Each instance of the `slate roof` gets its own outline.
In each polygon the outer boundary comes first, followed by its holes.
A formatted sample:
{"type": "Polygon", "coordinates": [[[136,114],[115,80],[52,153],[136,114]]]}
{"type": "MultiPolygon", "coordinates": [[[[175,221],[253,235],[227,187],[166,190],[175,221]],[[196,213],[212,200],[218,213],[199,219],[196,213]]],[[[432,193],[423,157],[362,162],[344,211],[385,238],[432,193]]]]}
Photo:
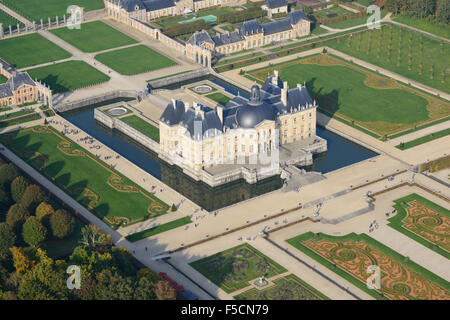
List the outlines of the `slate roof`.
{"type": "Polygon", "coordinates": [[[304,20],[310,21],[310,20],[306,15],[303,10],[300,9],[300,10],[293,11],[289,13],[288,18],[290,21],[292,25],[294,25],[298,23],[299,21],[304,20]]]}
{"type": "Polygon", "coordinates": [[[219,36],[213,36],[212,39],[216,46],[219,46],[227,44],[239,42],[245,40],[243,36],[239,33],[235,31],[233,32],[228,33],[224,34],[220,34],[219,36]]]}
{"type": "Polygon", "coordinates": [[[283,84],[280,78],[274,75],[270,75],[260,89],[257,85],[252,87],[251,99],[248,99],[242,96],[237,96],[230,100],[223,108],[223,121],[220,121],[216,110],[200,104],[200,109],[203,113],[204,117],[198,114],[196,116],[194,107],[185,110],[185,106],[183,102],[179,100],[175,102],[175,107],[172,101],[168,105],[159,120],[171,126],[178,124],[186,128],[188,133],[192,136],[194,132],[194,120],[202,125],[198,127],[203,135],[215,134],[226,131],[226,128],[253,128],[263,121],[268,120],[274,121],[278,115],[299,111],[299,108],[309,108],[313,101],[308,92],[306,87],[302,86],[298,86],[288,90],[287,99],[287,104],[283,105],[281,98],[281,90],[283,84]]]}
{"type": "Polygon", "coordinates": [[[263,27],[255,20],[251,20],[243,23],[239,30],[241,34],[247,36],[255,34],[262,33],[263,31],[263,27]]]}
{"type": "Polygon", "coordinates": [[[262,25],[264,32],[265,35],[268,35],[277,33],[290,30],[292,29],[292,26],[290,21],[288,18],[276,21],[267,23],[262,25]]]}
{"type": "Polygon", "coordinates": [[[149,1],[144,1],[144,4],[147,10],[150,11],[160,10],[163,9],[173,7],[175,6],[175,2],[172,0],[147,0],[149,1]]]}
{"type": "Polygon", "coordinates": [[[188,43],[192,45],[196,45],[199,46],[205,42],[212,43],[214,43],[210,35],[205,31],[206,32],[202,32],[194,33],[187,42],[188,43]]]}
{"type": "Polygon", "coordinates": [[[0,84],[0,98],[5,98],[13,96],[13,94],[10,88],[10,85],[6,83],[2,84],[0,84]]]}
{"type": "Polygon", "coordinates": [[[27,72],[19,72],[14,76],[10,77],[5,84],[9,84],[10,88],[14,91],[21,87],[21,86],[26,84],[29,85],[33,86],[36,84],[35,83],[32,79],[27,72]]]}
{"type": "Polygon", "coordinates": [[[266,3],[265,3],[268,8],[273,9],[282,7],[287,6],[287,1],[285,0],[267,0],[266,3]]]}

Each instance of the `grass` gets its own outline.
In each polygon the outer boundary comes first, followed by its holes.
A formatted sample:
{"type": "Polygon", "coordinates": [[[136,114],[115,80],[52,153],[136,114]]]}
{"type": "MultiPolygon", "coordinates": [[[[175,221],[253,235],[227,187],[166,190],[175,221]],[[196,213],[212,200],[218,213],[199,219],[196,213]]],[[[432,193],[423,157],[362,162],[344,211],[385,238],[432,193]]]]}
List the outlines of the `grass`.
{"type": "Polygon", "coordinates": [[[237,300],[329,300],[329,298],[327,297],[294,274],[291,274],[273,281],[274,285],[270,285],[261,289],[253,288],[242,293],[234,297],[237,300]]]}
{"type": "Polygon", "coordinates": [[[20,27],[23,27],[24,25],[16,19],[8,14],[2,10],[0,10],[0,23],[3,23],[3,30],[5,31],[9,31],[9,27],[11,24],[12,30],[17,29],[17,25],[19,22],[20,27]]]}
{"type": "Polygon", "coordinates": [[[155,51],[144,45],[139,45],[133,47],[122,49],[100,54],[95,56],[95,59],[104,64],[123,75],[133,75],[156,70],[176,65],[176,62],[155,51]]]}
{"type": "Polygon", "coordinates": [[[290,88],[294,87],[299,83],[305,82],[309,92],[319,103],[319,110],[324,112],[331,116],[336,115],[347,120],[350,124],[366,128],[379,136],[386,134],[390,134],[413,127],[417,124],[447,116],[450,112],[450,104],[424,94],[405,86],[400,85],[394,81],[348,63],[329,55],[317,55],[255,70],[248,73],[253,77],[262,81],[275,69],[279,70],[281,78],[289,83],[290,88]]]}
{"type": "Polygon", "coordinates": [[[26,117],[15,120],[5,121],[0,122],[0,128],[2,128],[20,124],[36,120],[40,119],[40,117],[37,113],[33,113],[28,117],[26,117]]]}
{"type": "Polygon", "coordinates": [[[125,237],[128,241],[133,242],[135,242],[149,237],[178,227],[188,224],[192,222],[190,218],[188,217],[184,217],[179,219],[171,221],[167,223],[145,230],[129,235],[125,237]]]}
{"type": "Polygon", "coordinates": [[[122,105],[118,105],[120,106],[109,107],[111,108],[102,109],[101,111],[106,114],[110,117],[119,117],[129,114],[133,112],[124,106],[122,105]],[[108,113],[108,111],[116,108],[124,108],[126,111],[126,113],[118,115],[116,115],[108,113]]]}
{"type": "MultiPolygon", "coordinates": [[[[155,23],[163,27],[167,27],[175,25],[177,25],[181,22],[194,18],[194,15],[190,15],[186,16],[165,17],[155,21],[155,23]]],[[[236,10],[230,7],[215,7],[217,8],[199,10],[195,14],[196,17],[200,17],[209,15],[213,15],[217,17],[217,16],[235,11],[236,10]]]]}
{"type": "Polygon", "coordinates": [[[82,61],[73,60],[29,70],[28,72],[31,78],[43,81],[45,83],[50,86],[54,93],[58,93],[75,90],[81,88],[102,83],[110,80],[110,77],[104,74],[88,64],[82,61]]]}
{"type": "MultiPolygon", "coordinates": [[[[333,236],[320,233],[315,234],[311,232],[308,232],[285,241],[310,257],[370,295],[377,299],[388,299],[387,294],[397,294],[398,298],[407,296],[409,292],[409,287],[402,290],[404,286],[408,286],[402,281],[398,283],[399,289],[397,290],[391,287],[391,283],[401,275],[397,272],[401,272],[402,279],[409,279],[409,275],[403,272],[412,272],[417,276],[416,280],[428,281],[425,283],[419,283],[425,288],[429,288],[429,292],[434,289],[428,287],[433,283],[445,291],[446,295],[450,295],[450,284],[445,280],[403,256],[386,246],[365,234],[357,234],[353,233],[343,236],[333,236]],[[366,281],[363,281],[353,275],[347,270],[333,262],[340,258],[341,260],[347,257],[349,262],[358,259],[350,260],[353,253],[357,254],[359,258],[363,259],[363,257],[370,260],[370,263],[380,266],[382,277],[380,290],[367,288],[366,281]],[[338,255],[336,250],[336,259],[330,260],[303,244],[303,241],[311,240],[315,243],[322,241],[328,241],[340,243],[349,241],[354,243],[355,247],[360,243],[369,245],[365,250],[352,249],[349,244],[344,247],[346,251],[342,250],[342,254],[338,255]],[[372,252],[379,251],[386,256],[390,258],[392,262],[388,261],[389,267],[385,265],[386,261],[382,258],[379,262],[372,252]],[[395,269],[404,267],[402,271],[395,269]],[[358,250],[357,253],[353,250],[358,250]]],[[[363,265],[363,261],[359,262],[363,265]]]]}
{"type": "Polygon", "coordinates": [[[64,14],[68,17],[67,8],[72,5],[78,5],[79,7],[83,7],[85,12],[104,8],[103,0],[79,0],[75,1],[71,0],[2,0],[2,3],[15,11],[19,14],[31,21],[40,22],[40,19],[44,19],[44,24],[50,16],[53,21],[57,15],[61,21],[64,14]]]}
{"type": "Polygon", "coordinates": [[[68,194],[98,217],[111,226],[119,226],[123,224],[129,224],[141,221],[148,217],[154,217],[166,213],[169,206],[125,177],[73,142],[50,127],[39,126],[1,135],[0,140],[25,161],[39,171],[68,194]]]}
{"type": "Polygon", "coordinates": [[[160,136],[159,135],[159,128],[158,128],[146,121],[139,117],[135,115],[130,115],[119,119],[124,122],[145,135],[149,137],[153,140],[159,143],[160,136]]]}
{"type": "Polygon", "coordinates": [[[345,16],[351,14],[352,14],[352,12],[336,5],[334,7],[327,9],[325,9],[314,12],[314,16],[318,19],[327,20],[325,19],[334,18],[340,16],[345,16]]]}
{"type": "Polygon", "coordinates": [[[243,244],[190,263],[192,267],[215,284],[226,292],[230,293],[248,286],[250,281],[255,279],[263,275],[267,278],[288,271],[283,267],[263,254],[247,243],[243,244]]]}
{"type": "Polygon", "coordinates": [[[63,239],[59,239],[55,238],[45,242],[44,248],[48,256],[54,259],[61,258],[71,254],[75,248],[80,245],[79,241],[80,241],[82,237],[81,230],[84,225],[75,215],[75,219],[74,232],[68,237],[63,239]]]}
{"type": "Polygon", "coordinates": [[[20,110],[22,111],[13,112],[8,114],[2,115],[0,116],[0,120],[6,120],[19,117],[25,115],[30,114],[35,112],[32,110],[20,110]]]}
{"type": "Polygon", "coordinates": [[[17,68],[23,68],[68,58],[70,58],[71,54],[43,37],[37,33],[33,33],[17,37],[0,40],[0,57],[17,68]]]}
{"type": "Polygon", "coordinates": [[[211,85],[207,83],[201,83],[189,88],[189,90],[198,95],[207,95],[213,92],[217,91],[217,89],[211,85]],[[211,88],[211,91],[207,92],[197,92],[196,93],[195,88],[199,86],[207,86],[211,88]]]}
{"type": "Polygon", "coordinates": [[[219,92],[215,93],[214,93],[207,95],[206,96],[206,97],[224,106],[231,100],[231,98],[219,92]]]}
{"type": "Polygon", "coordinates": [[[249,54],[237,57],[226,59],[222,59],[215,65],[217,66],[224,65],[235,62],[243,60],[249,59],[263,55],[265,54],[262,52],[255,52],[249,54]]]}
{"type": "Polygon", "coordinates": [[[450,93],[450,77],[445,73],[450,63],[450,44],[439,41],[435,39],[407,29],[392,25],[383,27],[379,30],[368,30],[350,38],[338,40],[334,39],[326,42],[326,45],[340,51],[355,57],[399,74],[410,79],[445,92],[450,93]]]}
{"type": "Polygon", "coordinates": [[[429,134],[425,136],[409,141],[405,143],[401,143],[395,147],[401,150],[405,150],[434,140],[439,138],[444,137],[450,134],[450,128],[448,128],[443,130],[429,134]]]}
{"type": "Polygon", "coordinates": [[[433,34],[450,39],[450,29],[449,25],[440,24],[423,19],[403,15],[399,15],[393,18],[397,22],[411,26],[433,34]]]}
{"type": "Polygon", "coordinates": [[[95,52],[132,44],[137,43],[135,40],[106,24],[101,21],[93,21],[95,22],[83,23],[80,29],[70,29],[65,27],[51,30],[50,32],[77,48],[84,52],[95,52]]]}
{"type": "MultiPolygon", "coordinates": [[[[441,247],[434,242],[431,241],[405,228],[403,220],[407,217],[407,202],[415,201],[438,213],[439,217],[436,221],[443,223],[442,218],[446,217],[448,220],[450,217],[450,211],[438,205],[431,201],[416,194],[412,194],[393,201],[397,214],[388,220],[389,221],[388,226],[389,226],[400,232],[430,249],[442,255],[448,259],[450,259],[450,252],[441,247]]],[[[442,229],[443,233],[439,237],[448,239],[448,235],[444,235],[446,230],[442,229]]],[[[420,220],[420,219],[415,222],[425,224],[427,220],[420,220]]],[[[434,225],[429,225],[427,226],[431,227],[434,225]]]]}
{"type": "Polygon", "coordinates": [[[328,32],[329,31],[319,26],[317,26],[311,31],[311,35],[318,35],[323,34],[328,32]]]}

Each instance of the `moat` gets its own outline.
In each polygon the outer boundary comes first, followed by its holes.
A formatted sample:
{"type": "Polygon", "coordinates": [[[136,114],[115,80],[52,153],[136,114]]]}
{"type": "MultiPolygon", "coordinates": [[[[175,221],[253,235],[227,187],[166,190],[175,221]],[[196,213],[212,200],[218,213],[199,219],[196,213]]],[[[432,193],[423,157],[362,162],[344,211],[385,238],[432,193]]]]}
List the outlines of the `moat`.
{"type": "MultiPolygon", "coordinates": [[[[111,130],[94,120],[94,107],[87,107],[79,110],[60,114],[69,121],[87,133],[150,174],[185,196],[208,211],[216,210],[281,188],[284,181],[278,176],[268,178],[253,184],[249,184],[242,180],[238,180],[218,187],[213,188],[202,182],[196,181],[184,174],[180,168],[170,165],[158,158],[157,154],[139,145],[123,134],[115,130],[111,130]]],[[[317,135],[328,140],[328,151],[314,158],[314,164],[306,169],[327,173],[364,160],[376,156],[376,153],[323,128],[317,127],[317,135]]]]}

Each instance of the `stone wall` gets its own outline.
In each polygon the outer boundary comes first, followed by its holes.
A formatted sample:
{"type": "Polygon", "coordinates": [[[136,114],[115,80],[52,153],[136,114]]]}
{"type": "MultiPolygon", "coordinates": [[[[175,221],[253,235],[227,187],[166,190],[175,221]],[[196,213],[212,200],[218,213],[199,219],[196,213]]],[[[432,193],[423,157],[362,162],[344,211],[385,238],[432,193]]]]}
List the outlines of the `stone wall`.
{"type": "Polygon", "coordinates": [[[110,92],[100,95],[88,98],[67,103],[63,104],[56,105],[54,108],[55,111],[60,112],[64,112],[87,106],[92,105],[106,101],[119,98],[133,98],[135,99],[143,96],[143,92],[133,91],[119,90],[114,91],[110,92]]]}
{"type": "Polygon", "coordinates": [[[150,86],[155,89],[166,86],[171,84],[180,82],[208,75],[211,71],[207,68],[203,68],[195,70],[194,70],[190,72],[181,74],[166,78],[149,82],[150,86]]]}
{"type": "Polygon", "coordinates": [[[157,153],[161,152],[160,151],[160,147],[158,143],[150,138],[139,131],[135,129],[118,118],[111,117],[106,114],[100,109],[94,109],[94,119],[100,122],[111,129],[115,129],[123,133],[143,146],[157,153]]]}

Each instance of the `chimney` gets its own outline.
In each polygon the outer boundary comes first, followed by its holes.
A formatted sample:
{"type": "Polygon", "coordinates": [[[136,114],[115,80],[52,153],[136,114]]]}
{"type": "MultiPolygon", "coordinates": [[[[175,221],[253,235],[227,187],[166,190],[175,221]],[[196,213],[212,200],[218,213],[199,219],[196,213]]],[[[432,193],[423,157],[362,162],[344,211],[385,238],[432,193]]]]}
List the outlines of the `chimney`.
{"type": "Polygon", "coordinates": [[[219,37],[222,35],[218,32],[216,32],[216,36],[219,37]]]}
{"type": "Polygon", "coordinates": [[[217,114],[221,122],[222,124],[223,122],[223,107],[221,106],[217,106],[216,109],[217,114]]]}
{"type": "Polygon", "coordinates": [[[288,85],[287,81],[284,81],[283,83],[283,87],[281,91],[281,100],[283,105],[286,106],[287,106],[287,101],[288,89],[288,85]]]}
{"type": "Polygon", "coordinates": [[[174,108],[176,108],[176,101],[173,97],[171,100],[171,102],[174,108]]]}
{"type": "Polygon", "coordinates": [[[274,76],[272,78],[272,84],[276,86],[278,83],[278,70],[274,70],[274,76]]]}

